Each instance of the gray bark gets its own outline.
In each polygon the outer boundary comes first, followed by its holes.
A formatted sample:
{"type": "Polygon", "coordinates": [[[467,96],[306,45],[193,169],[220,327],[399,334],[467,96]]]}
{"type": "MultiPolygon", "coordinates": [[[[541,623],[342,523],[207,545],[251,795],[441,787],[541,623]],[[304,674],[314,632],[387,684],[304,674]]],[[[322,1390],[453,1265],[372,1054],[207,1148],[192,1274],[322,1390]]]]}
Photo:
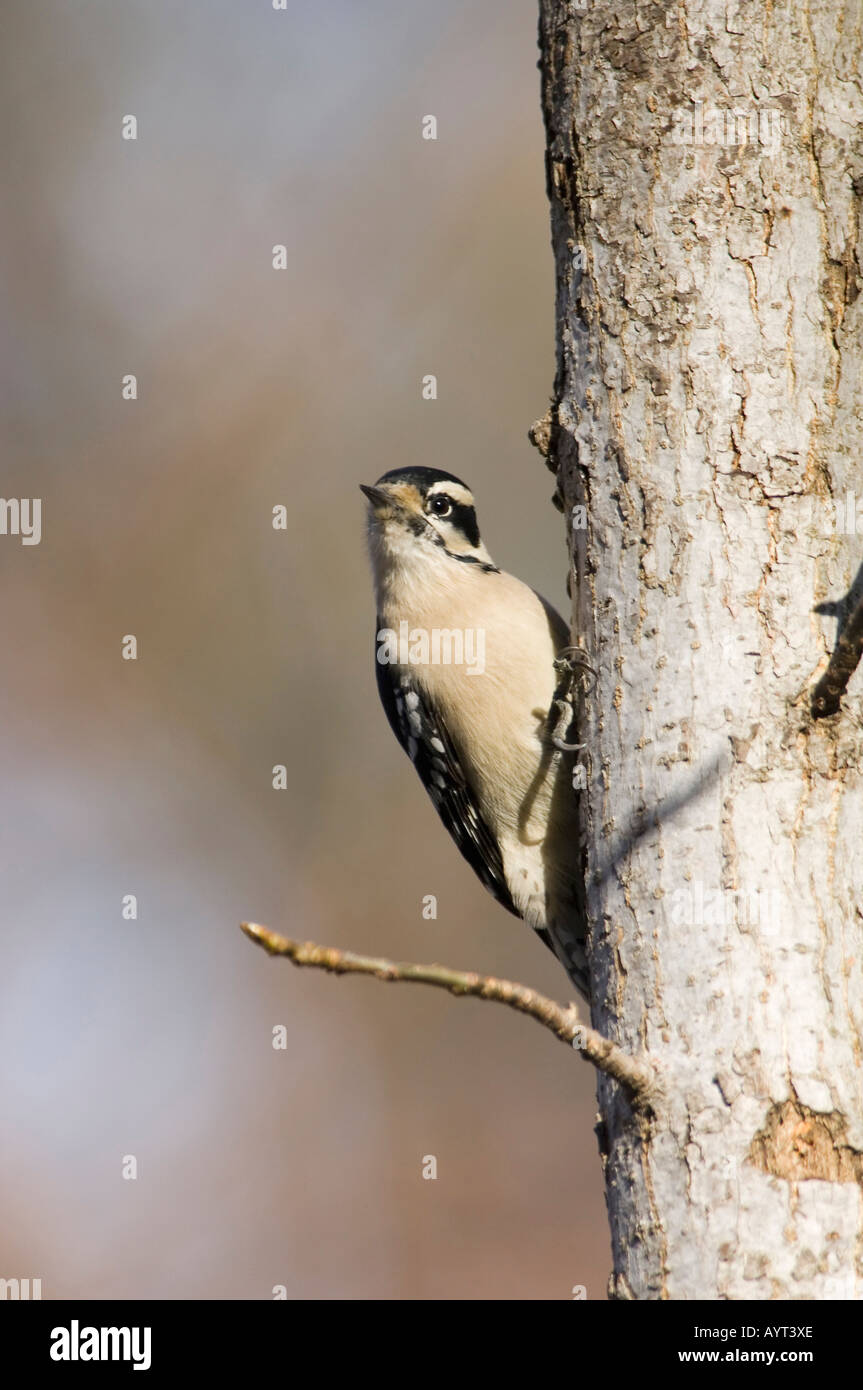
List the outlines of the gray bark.
{"type": "Polygon", "coordinates": [[[863,1298],[863,976],[863,681],[858,669],[836,714],[813,719],[811,697],[862,582],[863,457],[861,13],[858,0],[764,5],[711,0],[665,5],[541,0],[540,34],[553,246],[556,260],[558,363],[548,445],[569,524],[574,583],[574,632],[599,676],[582,709],[588,773],[582,807],[596,1028],[631,1052],[645,1051],[658,1066],[662,1090],[648,1113],[635,1109],[615,1082],[600,1076],[601,1135],[614,1259],[611,1295],[626,1298],[863,1298]]]}

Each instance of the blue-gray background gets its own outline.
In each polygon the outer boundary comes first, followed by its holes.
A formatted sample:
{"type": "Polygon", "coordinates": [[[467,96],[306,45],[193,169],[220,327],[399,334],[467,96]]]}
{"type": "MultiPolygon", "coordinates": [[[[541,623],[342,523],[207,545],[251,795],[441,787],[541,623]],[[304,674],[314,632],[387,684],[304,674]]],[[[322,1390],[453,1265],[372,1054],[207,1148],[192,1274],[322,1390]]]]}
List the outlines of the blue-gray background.
{"type": "Polygon", "coordinates": [[[0,19],[0,76],[5,190],[2,496],[43,498],[43,542],[33,548],[2,536],[2,970],[0,981],[0,1277],[42,1278],[44,1297],[265,1297],[280,1283],[292,1298],[569,1298],[574,1284],[603,1299],[609,1259],[589,1070],[535,1025],[504,1010],[419,989],[303,973],[267,958],[237,931],[241,918],[348,948],[504,973],[566,998],[567,985],[552,959],[486,895],[450,843],[378,708],[371,663],[373,620],[358,483],[405,462],[452,468],[473,485],[491,553],[565,609],[562,520],[549,504],[553,483],[525,432],[546,407],[553,376],[553,273],[544,182],[535,9],[530,0],[298,4],[276,13],[266,0],[5,0],[0,19]],[[421,401],[420,377],[438,375],[439,400],[421,401]],[[419,138],[422,115],[439,119],[437,143],[419,138]],[[123,374],[138,375],[139,400],[121,400],[123,374]],[[138,636],[139,661],[121,661],[121,638],[138,636]],[[289,269],[272,271],[273,244],[287,244],[289,269]],[[137,894],[138,922],[122,920],[121,898],[137,894]],[[271,529],[274,504],[288,506],[288,532],[271,529]],[[422,920],[421,897],[438,895],[438,920],[422,920]],[[288,791],[270,788],[275,763],[289,768],[288,791]],[[120,139],[126,113],[139,120],[137,143],[120,139]],[[122,1180],[125,1154],[137,1156],[138,1181],[122,1180]],[[421,1179],[426,1154],[437,1156],[438,1181],[421,1179]],[[271,1048],[274,1025],[286,1025],[288,1049],[271,1048]]]}

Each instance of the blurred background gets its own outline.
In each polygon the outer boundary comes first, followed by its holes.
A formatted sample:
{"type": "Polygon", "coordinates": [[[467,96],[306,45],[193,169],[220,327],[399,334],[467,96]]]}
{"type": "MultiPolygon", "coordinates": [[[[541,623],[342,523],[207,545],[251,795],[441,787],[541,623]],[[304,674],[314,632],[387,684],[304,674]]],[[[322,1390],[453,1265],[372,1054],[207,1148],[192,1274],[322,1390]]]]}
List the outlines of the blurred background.
{"type": "Polygon", "coordinates": [[[359,484],[407,462],[452,469],[473,486],[491,554],[567,612],[562,520],[549,503],[554,483],[525,433],[546,408],[554,374],[552,281],[533,0],[379,0],[272,8],[267,0],[4,0],[0,30],[5,219],[2,496],[42,498],[42,543],[2,535],[2,967],[0,982],[0,1278],[42,1278],[43,1297],[270,1298],[277,1283],[294,1299],[570,1299],[575,1284],[604,1299],[610,1252],[595,1135],[593,1074],[540,1027],[506,1010],[416,987],[328,977],[268,958],[237,930],[242,918],[346,948],[506,974],[566,999],[569,986],[550,955],[486,894],[453,847],[379,709],[372,664],[374,623],[359,484]],[[439,399],[421,400],[423,374],[437,374],[439,399]],[[437,116],[438,141],[421,139],[423,115],[437,116]],[[137,636],[138,661],[120,658],[124,635],[137,636]],[[272,790],[273,765],[288,767],[288,790],[272,790]],[[438,919],[422,919],[423,895],[438,895],[438,919]],[[287,246],[288,269],[272,270],[273,244],[287,246]],[[123,401],[121,380],[135,373],[139,399],[123,401]],[[126,114],[138,118],[138,141],[120,138],[126,114]],[[124,895],[137,896],[138,920],[123,920],[124,895]],[[272,529],[275,505],[287,506],[287,531],[272,529]],[[424,1156],[436,1156],[438,1179],[422,1179],[424,1156]],[[123,1180],[126,1155],[137,1159],[137,1180],[123,1180]],[[287,1029],[287,1048],[273,1050],[275,1026],[287,1029]]]}

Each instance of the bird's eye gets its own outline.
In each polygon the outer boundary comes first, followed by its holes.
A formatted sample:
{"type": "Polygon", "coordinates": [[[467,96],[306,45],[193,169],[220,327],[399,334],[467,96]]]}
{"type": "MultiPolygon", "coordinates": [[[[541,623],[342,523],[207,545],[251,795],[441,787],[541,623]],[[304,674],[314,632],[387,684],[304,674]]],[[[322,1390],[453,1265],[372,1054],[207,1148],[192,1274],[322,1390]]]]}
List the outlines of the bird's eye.
{"type": "Polygon", "coordinates": [[[451,513],[453,506],[452,499],[445,494],[438,494],[431,499],[430,507],[433,512],[439,516],[444,517],[451,513]]]}

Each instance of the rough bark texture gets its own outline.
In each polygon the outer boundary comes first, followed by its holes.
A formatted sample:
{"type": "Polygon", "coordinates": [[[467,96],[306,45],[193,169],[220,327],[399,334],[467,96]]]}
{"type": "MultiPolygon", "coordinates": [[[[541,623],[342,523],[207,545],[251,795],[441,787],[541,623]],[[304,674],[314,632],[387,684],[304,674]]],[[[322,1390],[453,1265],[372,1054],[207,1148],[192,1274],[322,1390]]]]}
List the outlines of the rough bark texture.
{"type": "Polygon", "coordinates": [[[572,536],[575,630],[600,678],[584,709],[589,781],[582,800],[597,1028],[631,1052],[646,1049],[658,1064],[664,1087],[650,1114],[635,1114],[614,1082],[600,1077],[601,1136],[614,1255],[611,1293],[619,1298],[863,1298],[863,1098],[861,1092],[863,917],[863,727],[859,670],[834,716],[812,719],[811,695],[859,592],[863,525],[861,19],[859,0],[817,4],[691,3],[672,5],[541,0],[540,34],[557,299],[558,367],[549,437],[572,536]]]}

